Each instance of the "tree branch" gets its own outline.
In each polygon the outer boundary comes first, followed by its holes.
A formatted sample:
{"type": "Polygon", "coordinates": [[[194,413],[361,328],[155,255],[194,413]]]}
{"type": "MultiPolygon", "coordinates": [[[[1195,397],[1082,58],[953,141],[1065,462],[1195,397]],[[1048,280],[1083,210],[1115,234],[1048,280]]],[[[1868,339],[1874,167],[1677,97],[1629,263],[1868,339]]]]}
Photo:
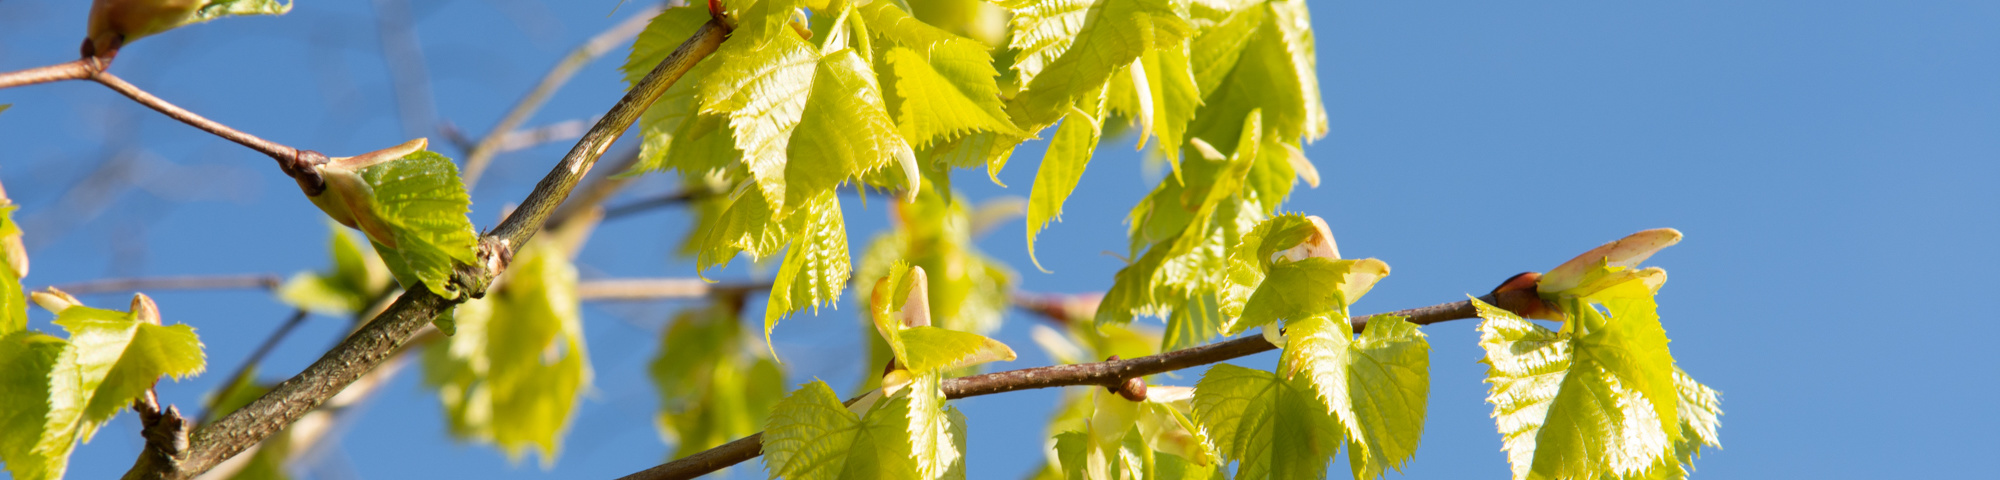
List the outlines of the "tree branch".
{"type": "Polygon", "coordinates": [[[0,73],[0,89],[60,81],[89,79],[93,71],[100,70],[94,59],[80,59],[74,61],[10,72],[0,73]]]}
{"type": "MultiPolygon", "coordinates": [[[[1039,367],[949,379],[942,386],[947,398],[954,399],[1024,390],[1066,386],[1117,386],[1130,379],[1224,361],[1276,349],[1261,336],[1252,336],[1150,356],[1093,363],[1039,367]]],[[[672,480],[691,479],[757,457],[761,454],[761,432],[705,451],[626,476],[620,480],[672,480]]],[[[1359,317],[1354,320],[1355,333],[1362,332],[1370,318],[1385,315],[1406,316],[1410,322],[1422,325],[1475,317],[1477,312],[1469,300],[1359,317]]],[[[1493,294],[1480,298],[1493,304],[1493,294]]]]}
{"type": "MultiPolygon", "coordinates": [[[[409,288],[391,307],[301,372],[240,409],[192,433],[192,445],[173,462],[137,462],[127,478],[190,478],[249,448],[292,423],[389,358],[436,315],[466,299],[443,299],[426,288],[409,288]]],[[[709,21],[628,92],[540,183],[516,210],[480,242],[480,265],[463,268],[454,278],[469,295],[483,295],[483,288],[506,267],[505,260],[534,236],[557,205],[562,202],[603,152],[670,86],[681,78],[696,62],[714,52],[729,31],[719,18],[709,21]]]]}
{"type": "Polygon", "coordinates": [[[216,290],[249,289],[276,290],[283,282],[282,277],[270,274],[242,274],[237,275],[181,276],[116,278],[96,280],[49,286],[73,295],[168,290],[216,290]]]}
{"type": "Polygon", "coordinates": [[[534,88],[515,104],[489,132],[468,152],[464,161],[461,176],[468,190],[475,186],[495,155],[503,151],[508,139],[558,90],[578,71],[613,48],[637,36],[651,19],[663,9],[658,5],[649,5],[626,20],[595,36],[576,48],[549,70],[534,88]]]}

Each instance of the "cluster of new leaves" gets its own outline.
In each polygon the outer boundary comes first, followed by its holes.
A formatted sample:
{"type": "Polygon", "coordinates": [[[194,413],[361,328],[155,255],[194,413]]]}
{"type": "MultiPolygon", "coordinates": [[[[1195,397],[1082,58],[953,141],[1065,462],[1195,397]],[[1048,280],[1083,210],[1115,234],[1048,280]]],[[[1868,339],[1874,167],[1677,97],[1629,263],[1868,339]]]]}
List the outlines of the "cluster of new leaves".
{"type": "Polygon", "coordinates": [[[423,358],[426,383],[435,386],[446,411],[452,433],[459,438],[494,442],[516,460],[530,447],[537,449],[544,464],[552,462],[580,395],[590,387],[591,371],[584,343],[576,284],[577,272],[558,243],[545,239],[529,243],[485,297],[461,304],[453,313],[460,332],[443,342],[428,347],[423,358]]]}
{"type": "Polygon", "coordinates": [[[1414,452],[1420,439],[1428,391],[1428,344],[1418,328],[1399,317],[1377,316],[1362,324],[1351,321],[1348,307],[1389,271],[1377,259],[1342,260],[1323,220],[1284,214],[1256,226],[1228,256],[1230,283],[1225,297],[1223,330],[1233,333],[1264,325],[1267,338],[1283,348],[1276,373],[1225,365],[1213,367],[1194,388],[1193,411],[1222,458],[1237,463],[1235,478],[1323,478],[1328,463],[1344,442],[1355,479],[1371,479],[1403,464],[1414,452]],[[1274,322],[1282,322],[1285,331],[1279,335],[1274,322]]]}
{"type": "Polygon", "coordinates": [[[1474,300],[1483,321],[1481,328],[1494,413],[1516,479],[1547,478],[1683,478],[1702,446],[1718,446],[1719,393],[1699,383],[1675,366],[1653,297],[1665,280],[1665,272],[1656,267],[1640,269],[1636,266],[1655,251],[1679,241],[1680,232],[1662,229],[1643,232],[1592,250],[1543,275],[1534,287],[1543,309],[1528,308],[1529,316],[1563,321],[1560,331],[1551,331],[1508,310],[1474,300]]]}
{"type": "Polygon", "coordinates": [[[946,405],[941,385],[947,371],[994,361],[1011,361],[1016,354],[1003,343],[975,334],[932,326],[925,269],[900,264],[891,268],[872,290],[870,305],[877,330],[894,353],[894,363],[879,383],[883,386],[845,406],[824,382],[815,381],[788,395],[772,412],[763,439],[763,454],[772,478],[809,479],[964,479],[965,417],[946,405]]]}
{"type": "Polygon", "coordinates": [[[744,334],[739,318],[745,300],[741,292],[730,292],[716,297],[704,306],[683,311],[666,327],[659,354],[650,365],[650,373],[661,396],[662,410],[657,421],[668,443],[677,445],[674,457],[684,457],[757,432],[776,403],[785,393],[784,372],[775,361],[762,355],[765,349],[757,345],[758,337],[744,334]]]}
{"type": "MultiPolygon", "coordinates": [[[[862,259],[855,278],[858,285],[870,285],[887,276],[897,264],[907,264],[927,271],[931,308],[937,327],[986,335],[1000,328],[1015,273],[1003,263],[986,255],[972,242],[976,234],[1018,213],[1018,200],[1001,199],[992,201],[968,213],[968,202],[961,197],[949,200],[935,189],[925,188],[913,202],[891,204],[891,227],[872,241],[862,259]]],[[[863,368],[868,369],[864,389],[878,386],[876,373],[893,355],[887,343],[872,335],[870,354],[863,368]]],[[[856,289],[855,304],[865,304],[864,289],[856,289]]],[[[874,322],[872,310],[861,314],[865,322],[874,322]]],[[[969,372],[951,372],[955,375],[969,372]]]]}
{"type": "MultiPolygon", "coordinates": [[[[1208,479],[1218,475],[1220,464],[1198,424],[1192,420],[1191,390],[1184,387],[1151,385],[1144,400],[1136,403],[1099,388],[1070,388],[1050,421],[1051,458],[1032,478],[1042,480],[1073,478],[1121,478],[1208,479]]],[[[1086,363],[1112,357],[1133,358],[1156,353],[1160,343],[1158,331],[1133,325],[1101,325],[1079,322],[1068,324],[1066,333],[1039,324],[1032,333],[1035,339],[1056,361],[1066,364],[1086,363]]]]}
{"type": "Polygon", "coordinates": [[[57,315],[54,322],[69,334],[65,339],[27,328],[27,309],[18,284],[29,268],[19,240],[21,232],[11,218],[15,207],[0,191],[0,268],[0,327],[0,460],[17,480],[62,478],[71,452],[79,440],[86,442],[112,417],[146,395],[162,375],[178,379],[201,373],[206,365],[201,342],[188,324],[162,325],[156,304],[144,295],[135,295],[129,313],[83,306],[76,298],[55,290],[34,293],[35,302],[57,315]]]}

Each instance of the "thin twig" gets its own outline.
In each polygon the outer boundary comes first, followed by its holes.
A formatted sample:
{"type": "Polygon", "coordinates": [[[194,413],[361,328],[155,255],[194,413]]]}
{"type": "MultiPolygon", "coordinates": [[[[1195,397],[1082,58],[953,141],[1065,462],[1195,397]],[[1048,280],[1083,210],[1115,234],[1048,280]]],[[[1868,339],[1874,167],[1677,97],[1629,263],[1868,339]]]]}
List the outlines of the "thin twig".
{"type": "Polygon", "coordinates": [[[468,152],[464,161],[461,176],[468,189],[475,187],[495,155],[504,151],[507,142],[523,124],[533,116],[536,111],[580,69],[617,46],[631,40],[643,31],[648,21],[663,9],[658,5],[649,5],[624,21],[593,37],[564,57],[545,74],[535,87],[513,106],[492,129],[468,152]]]}
{"type": "MultiPolygon", "coordinates": [[[[954,399],[1023,390],[1065,386],[1117,386],[1130,379],[1229,360],[1278,348],[1259,336],[1254,335],[1233,340],[1154,355],[1123,360],[1032,368],[950,379],[944,382],[943,389],[947,398],[954,399]]],[[[761,454],[761,432],[732,442],[623,477],[622,480],[669,480],[690,479],[754,458],[761,454]]],[[[1422,325],[1475,317],[1477,312],[1468,300],[1356,318],[1354,324],[1357,333],[1365,329],[1368,318],[1384,315],[1406,316],[1410,322],[1422,325]]],[[[1481,299],[1492,302],[1490,295],[1481,299]]]]}
{"type": "Polygon", "coordinates": [[[192,446],[172,462],[136,463],[126,478],[190,478],[253,446],[298,419],[388,359],[434,316],[465,300],[468,295],[483,295],[484,287],[505,268],[505,260],[534,235],[605,150],[665,91],[697,62],[715,51],[729,31],[719,18],[706,23],[611,108],[604,117],[537,186],[511,215],[480,241],[480,265],[463,268],[455,281],[468,294],[445,300],[427,288],[410,288],[380,316],[369,322],[299,374],[279,384],[261,398],[192,433],[192,446]]]}
{"type": "Polygon", "coordinates": [[[688,202],[715,194],[707,189],[693,188],[685,188],[655,196],[632,201],[605,208],[604,219],[609,220],[643,212],[657,208],[684,204],[688,202]]]}
{"type": "Polygon", "coordinates": [[[386,69],[391,81],[391,93],[395,100],[400,122],[406,137],[425,137],[434,123],[436,108],[427,67],[409,4],[403,0],[374,0],[380,46],[386,69]]]}
{"type": "Polygon", "coordinates": [[[705,297],[721,293],[763,290],[770,288],[770,283],[713,284],[697,278],[659,278],[655,279],[620,279],[590,280],[578,282],[577,295],[581,301],[626,301],[695,298],[705,297]]]}
{"type": "MultiPolygon", "coordinates": [[[[253,373],[263,358],[269,354],[283,339],[309,316],[309,312],[303,309],[298,309],[273,332],[251,353],[228,379],[222,388],[213,397],[215,403],[226,402],[234,394],[236,389],[253,373]]],[[[194,423],[197,425],[205,424],[214,417],[215,408],[206,408],[194,423]]]]}
{"type": "Polygon", "coordinates": [[[89,78],[141,104],[181,122],[265,154],[278,162],[281,169],[296,180],[308,195],[317,195],[324,187],[324,181],[312,166],[326,161],[324,155],[308,150],[301,150],[264,139],[211,120],[161,99],[135,86],[108,72],[92,69],[89,78]]]}
{"type": "Polygon", "coordinates": [[[98,69],[93,64],[93,59],[81,59],[73,61],[10,72],[0,73],[0,89],[69,80],[80,80],[90,78],[91,72],[98,69]]]}
{"type": "Polygon", "coordinates": [[[75,295],[167,290],[216,290],[251,289],[274,290],[282,284],[283,279],[277,275],[265,274],[243,274],[237,275],[138,277],[104,279],[58,285],[50,287],[75,295]]]}

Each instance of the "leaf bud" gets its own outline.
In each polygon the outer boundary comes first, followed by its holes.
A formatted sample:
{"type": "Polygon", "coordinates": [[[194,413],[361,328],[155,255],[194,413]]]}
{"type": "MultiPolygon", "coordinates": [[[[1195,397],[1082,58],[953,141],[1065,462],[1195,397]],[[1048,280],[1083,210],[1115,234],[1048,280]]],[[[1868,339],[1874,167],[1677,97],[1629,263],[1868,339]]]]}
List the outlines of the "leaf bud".
{"type": "Polygon", "coordinates": [[[57,314],[71,307],[83,305],[81,301],[69,294],[49,286],[45,291],[31,292],[31,299],[43,308],[57,314]]]}
{"type": "Polygon", "coordinates": [[[130,305],[130,311],[136,320],[142,322],[154,325],[162,325],[160,310],[156,303],[149,297],[142,293],[135,293],[130,305]]]}

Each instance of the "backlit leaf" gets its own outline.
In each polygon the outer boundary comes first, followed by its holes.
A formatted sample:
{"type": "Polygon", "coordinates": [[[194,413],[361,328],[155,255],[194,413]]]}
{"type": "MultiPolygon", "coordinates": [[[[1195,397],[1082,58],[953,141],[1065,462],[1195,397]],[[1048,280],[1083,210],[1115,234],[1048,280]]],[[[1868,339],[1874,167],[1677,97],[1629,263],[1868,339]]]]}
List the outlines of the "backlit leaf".
{"type": "Polygon", "coordinates": [[[378,238],[381,234],[363,229],[377,246],[377,251],[400,283],[409,288],[420,282],[434,293],[447,298],[456,298],[458,294],[450,281],[454,264],[475,264],[474,251],[476,239],[469,217],[470,202],[453,161],[437,154],[419,150],[406,156],[362,168],[355,174],[367,185],[371,215],[387,228],[386,238],[378,238]]]}
{"type": "Polygon", "coordinates": [[[1047,273],[1047,269],[1041,267],[1034,254],[1035,238],[1051,219],[1059,220],[1064,202],[1075,189],[1100,139],[1100,118],[1104,111],[1101,92],[1097,97],[1085,99],[1069,110],[1045,153],[1031,192],[1027,216],[1027,244],[1031,259],[1039,269],[1047,273]]]}
{"type": "Polygon", "coordinates": [[[1359,338],[1354,338],[1351,325],[1343,316],[1323,315],[1287,323],[1283,364],[1288,365],[1287,375],[1303,374],[1347,432],[1349,460],[1355,479],[1380,478],[1387,467],[1399,469],[1415,452],[1422,434],[1429,382],[1428,373],[1429,345],[1417,327],[1400,317],[1382,316],[1372,317],[1359,338]]]}
{"type": "Polygon", "coordinates": [[[911,450],[908,414],[912,404],[907,396],[898,396],[878,402],[861,414],[850,411],[824,382],[815,381],[795,391],[777,404],[768,422],[763,439],[763,454],[770,477],[800,480],[878,479],[891,480],[923,480],[911,450]]]}
{"type": "Polygon", "coordinates": [[[1241,480],[1281,479],[1325,479],[1328,464],[1344,440],[1343,429],[1315,394],[1312,386],[1305,378],[1284,379],[1276,374],[1218,363],[1210,369],[1196,386],[1193,403],[1194,416],[1207,431],[1222,457],[1238,464],[1234,478],[1241,480]]]}
{"type": "Polygon", "coordinates": [[[764,330],[767,341],[778,320],[788,314],[811,306],[816,311],[818,306],[835,302],[846,285],[852,269],[847,247],[845,227],[838,199],[831,190],[826,190],[787,220],[787,229],[793,236],[784,261],[774,281],[764,317],[764,330]]]}
{"type": "Polygon", "coordinates": [[[561,248],[550,242],[531,242],[486,296],[460,305],[453,316],[462,333],[426,350],[424,360],[425,382],[436,387],[456,436],[469,440],[495,443],[516,462],[532,447],[537,451],[543,465],[552,465],[581,393],[587,390],[592,376],[581,328],[580,304],[575,292],[577,275],[561,248]]]}
{"type": "Polygon", "coordinates": [[[1168,0],[1100,0],[1090,6],[1080,27],[1073,36],[1073,41],[1036,73],[1028,74],[1028,69],[1022,69],[1026,88],[1018,99],[1022,106],[1022,123],[1036,125],[1052,123],[1062,116],[1069,106],[1101,89],[1120,68],[1128,66],[1149,50],[1170,47],[1181,43],[1194,32],[1168,0]]]}
{"type": "Polygon", "coordinates": [[[389,286],[390,275],[386,266],[378,257],[364,250],[350,236],[336,226],[331,235],[330,252],[334,265],[331,271],[322,273],[304,272],[296,274],[281,286],[278,293],[280,299],[295,307],[327,315],[351,315],[364,309],[389,286]]]}

